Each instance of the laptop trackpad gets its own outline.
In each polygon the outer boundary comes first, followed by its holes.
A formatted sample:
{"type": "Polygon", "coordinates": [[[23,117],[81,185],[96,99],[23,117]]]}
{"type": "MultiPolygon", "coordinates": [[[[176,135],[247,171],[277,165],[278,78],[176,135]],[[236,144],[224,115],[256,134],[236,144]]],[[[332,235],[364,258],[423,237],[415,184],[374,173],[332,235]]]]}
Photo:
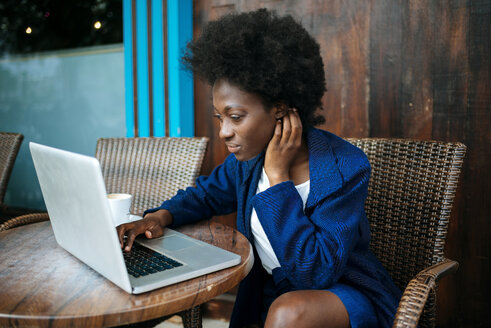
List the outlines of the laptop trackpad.
{"type": "Polygon", "coordinates": [[[165,250],[174,251],[180,250],[186,248],[193,246],[196,246],[196,244],[188,239],[186,239],[176,235],[172,235],[174,236],[165,237],[162,242],[165,250]]]}
{"type": "Polygon", "coordinates": [[[146,246],[155,250],[163,252],[169,251],[173,252],[198,245],[194,241],[188,238],[184,238],[176,234],[168,236],[154,239],[146,240],[140,240],[141,243],[146,246]]]}

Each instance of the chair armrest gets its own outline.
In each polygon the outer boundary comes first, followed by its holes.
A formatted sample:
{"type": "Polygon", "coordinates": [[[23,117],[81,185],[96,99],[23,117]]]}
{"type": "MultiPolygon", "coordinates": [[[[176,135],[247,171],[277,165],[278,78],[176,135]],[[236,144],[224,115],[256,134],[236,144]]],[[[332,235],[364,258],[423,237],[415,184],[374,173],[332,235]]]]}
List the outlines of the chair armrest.
{"type": "Polygon", "coordinates": [[[0,225],[0,232],[6,230],[11,229],[15,227],[32,223],[44,221],[50,220],[49,219],[48,213],[44,212],[42,213],[32,213],[12,218],[6,221],[0,225]]]}
{"type": "Polygon", "coordinates": [[[432,290],[436,292],[436,284],[439,279],[450,273],[454,273],[458,268],[459,264],[455,261],[446,259],[441,262],[427,268],[418,273],[408,284],[403,294],[397,310],[394,322],[393,327],[417,327],[420,318],[426,303],[429,295],[432,290]]]}

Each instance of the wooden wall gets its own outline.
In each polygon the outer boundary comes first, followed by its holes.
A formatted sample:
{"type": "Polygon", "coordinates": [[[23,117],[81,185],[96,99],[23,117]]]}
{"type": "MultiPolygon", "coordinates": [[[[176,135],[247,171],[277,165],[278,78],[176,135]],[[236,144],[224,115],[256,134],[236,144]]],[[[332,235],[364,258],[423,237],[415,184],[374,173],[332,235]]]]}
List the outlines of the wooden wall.
{"type": "MultiPolygon", "coordinates": [[[[461,266],[457,274],[442,281],[438,301],[438,326],[443,327],[487,327],[491,325],[490,279],[491,183],[491,83],[491,42],[490,33],[491,1],[487,0],[366,0],[289,1],[227,0],[195,0],[194,5],[195,36],[204,24],[230,11],[247,11],[262,7],[272,8],[281,14],[291,14],[315,36],[321,46],[326,72],[328,90],[323,99],[323,112],[328,122],[321,127],[344,137],[400,137],[449,141],[461,141],[467,145],[468,150],[447,238],[446,257],[458,260],[461,266]]],[[[208,154],[205,160],[204,173],[209,172],[226,157],[227,151],[218,137],[216,122],[212,119],[210,88],[197,80],[195,87],[196,135],[212,137],[208,154]]],[[[234,225],[233,215],[215,219],[234,225]]]]}

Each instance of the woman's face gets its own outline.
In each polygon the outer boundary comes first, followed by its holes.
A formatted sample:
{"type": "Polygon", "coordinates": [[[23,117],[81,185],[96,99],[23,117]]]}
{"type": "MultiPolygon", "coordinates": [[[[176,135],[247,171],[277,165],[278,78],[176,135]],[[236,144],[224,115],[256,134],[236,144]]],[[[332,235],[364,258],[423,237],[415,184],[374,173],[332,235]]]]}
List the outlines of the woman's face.
{"type": "Polygon", "coordinates": [[[244,91],[226,80],[223,79],[216,81],[213,87],[213,102],[215,115],[220,123],[219,137],[225,141],[229,151],[234,154],[239,161],[246,161],[253,158],[266,148],[273,134],[276,122],[275,116],[277,111],[274,107],[268,112],[258,96],[244,91]]]}

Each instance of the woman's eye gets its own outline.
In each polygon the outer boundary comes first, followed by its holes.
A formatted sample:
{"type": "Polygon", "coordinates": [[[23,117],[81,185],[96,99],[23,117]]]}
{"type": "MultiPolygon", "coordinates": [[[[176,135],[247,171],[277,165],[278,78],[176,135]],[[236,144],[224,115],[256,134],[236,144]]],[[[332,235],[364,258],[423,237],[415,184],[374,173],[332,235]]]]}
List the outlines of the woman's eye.
{"type": "MultiPolygon", "coordinates": [[[[243,117],[240,115],[233,114],[231,115],[226,116],[232,120],[232,121],[236,122],[241,121],[239,120],[243,117]]],[[[221,122],[223,121],[223,118],[221,114],[214,114],[213,116],[221,122]]]]}

